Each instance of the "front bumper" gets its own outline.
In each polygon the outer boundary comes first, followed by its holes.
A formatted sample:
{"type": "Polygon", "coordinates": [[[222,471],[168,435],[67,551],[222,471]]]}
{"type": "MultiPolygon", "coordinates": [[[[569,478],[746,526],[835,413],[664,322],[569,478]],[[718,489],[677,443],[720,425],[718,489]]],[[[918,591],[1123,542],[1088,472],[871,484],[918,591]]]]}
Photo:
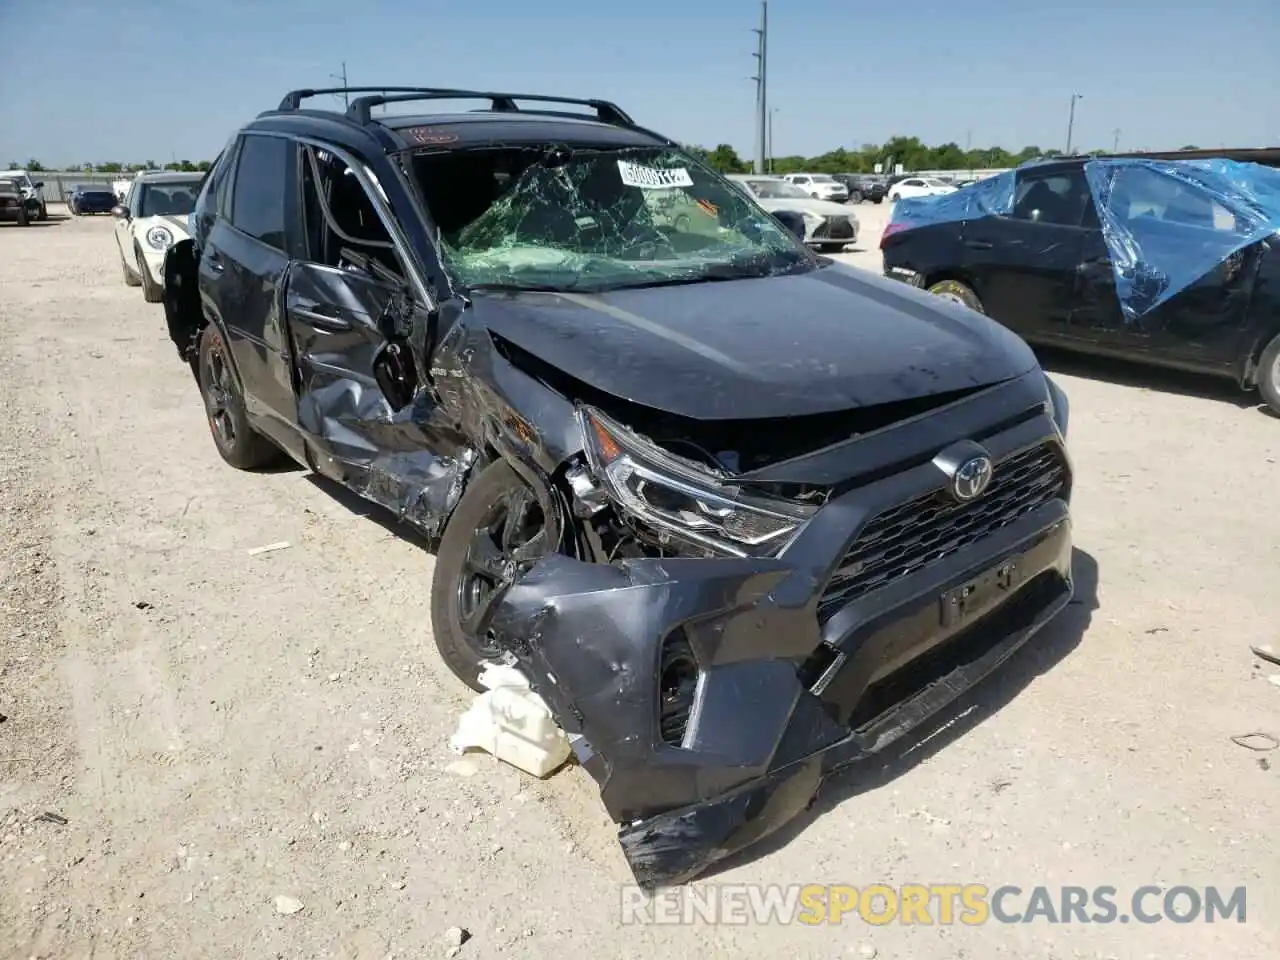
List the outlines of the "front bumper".
{"type": "MultiPolygon", "coordinates": [[[[826,774],[876,755],[996,668],[1069,602],[1071,595],[1070,463],[1049,413],[1042,408],[981,443],[1011,478],[1033,456],[1054,458],[1062,481],[997,528],[979,533],[975,521],[962,547],[924,546],[940,556],[869,584],[866,564],[848,565],[869,538],[896,537],[934,505],[946,478],[928,459],[830,499],[776,559],[642,559],[606,566],[555,555],[542,559],[508,590],[492,620],[493,635],[519,662],[573,741],[580,760],[600,785],[603,804],[620,827],[620,841],[638,882],[646,886],[683,882],[769,833],[805,809],[826,774]],[[672,637],[686,644],[698,663],[697,685],[682,739],[664,742],[658,721],[660,663],[672,637]]],[[[1007,497],[993,478],[990,497],[1007,497]]]]}

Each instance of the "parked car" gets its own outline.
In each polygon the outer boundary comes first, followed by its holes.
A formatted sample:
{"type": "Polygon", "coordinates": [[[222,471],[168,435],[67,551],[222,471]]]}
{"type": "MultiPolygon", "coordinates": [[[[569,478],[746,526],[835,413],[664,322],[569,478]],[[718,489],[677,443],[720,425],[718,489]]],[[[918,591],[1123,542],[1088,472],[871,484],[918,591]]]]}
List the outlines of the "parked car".
{"type": "Polygon", "coordinates": [[[162,302],[164,290],[164,262],[167,251],[174,243],[189,238],[188,219],[193,210],[204,174],[173,172],[145,172],[133,180],[124,204],[115,205],[112,210],[117,218],[114,233],[120,256],[124,282],[130,286],[142,286],[146,302],[162,302]]]}
{"type": "Polygon", "coordinates": [[[10,180],[17,184],[24,201],[25,208],[30,219],[44,221],[48,219],[47,204],[42,195],[43,181],[34,181],[27,170],[23,169],[0,170],[0,179],[10,180]]]}
{"type": "Polygon", "coordinates": [[[836,252],[856,241],[860,224],[855,214],[842,204],[812,198],[798,187],[784,179],[759,175],[731,175],[727,178],[736,184],[765,209],[770,212],[793,210],[800,213],[805,225],[804,242],[826,252],[836,252]]]}
{"type": "MultiPolygon", "coordinates": [[[[357,88],[345,114],[300,106],[333,90],[294,91],[234,134],[203,185],[192,216],[193,238],[173,244],[166,258],[165,316],[181,359],[195,367],[213,442],[229,465],[250,470],[286,455],[393,512],[436,543],[431,602],[433,638],[448,668],[474,688],[482,665],[502,658],[521,671],[547,703],[600,788],[636,878],[647,887],[695,875],[803,811],[825,771],[874,757],[1000,663],[1068,602],[1072,592],[1067,402],[1019,338],[967,308],[815,255],[730,182],[608,101],[418,88],[357,88]],[[716,219],[717,229],[684,230],[667,216],[677,193],[716,219]],[[440,102],[479,99],[483,109],[446,114],[440,102]]],[[[385,576],[413,580],[419,571],[387,569],[385,576]]]]}
{"type": "Polygon", "coordinates": [[[887,190],[887,195],[890,202],[895,202],[901,199],[943,195],[956,192],[956,186],[936,178],[924,177],[906,177],[893,185],[887,190]]]}
{"type": "Polygon", "coordinates": [[[110,213],[117,203],[115,193],[107,186],[89,183],[76,185],[67,195],[67,204],[69,212],[74,216],[104,213],[110,213]]]}
{"type": "Polygon", "coordinates": [[[865,199],[877,203],[883,203],[887,190],[883,178],[868,174],[835,174],[835,178],[846,186],[849,192],[849,203],[858,203],[865,199]]]}
{"type": "Polygon", "coordinates": [[[783,178],[800,188],[810,196],[819,199],[840,203],[845,202],[849,197],[848,188],[833,177],[825,174],[794,173],[796,174],[786,174],[783,178]]]}
{"type": "Polygon", "coordinates": [[[885,274],[985,313],[1031,342],[1227,376],[1246,389],[1258,389],[1271,408],[1280,414],[1280,241],[1280,170],[1228,161],[1075,160],[1028,166],[981,181],[957,196],[904,204],[884,231],[882,245],[885,274]]]}
{"type": "Polygon", "coordinates": [[[15,178],[0,176],[0,220],[12,220],[20,226],[28,226],[33,216],[27,205],[20,181],[15,178]]]}

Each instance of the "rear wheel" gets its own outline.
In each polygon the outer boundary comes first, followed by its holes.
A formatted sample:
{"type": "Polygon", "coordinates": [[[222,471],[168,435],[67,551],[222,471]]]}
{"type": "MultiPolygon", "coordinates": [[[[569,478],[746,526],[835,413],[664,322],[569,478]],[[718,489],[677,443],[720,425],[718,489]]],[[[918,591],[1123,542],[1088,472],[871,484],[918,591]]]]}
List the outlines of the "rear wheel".
{"type": "Polygon", "coordinates": [[[863,200],[863,196],[861,192],[857,190],[853,190],[850,194],[848,201],[851,204],[860,204],[863,200]]]}
{"type": "Polygon", "coordinates": [[[1262,352],[1257,374],[1259,391],[1271,411],[1280,416],[1280,335],[1277,335],[1262,352]]]}
{"type": "Polygon", "coordinates": [[[48,217],[47,202],[41,202],[38,218],[41,221],[47,221],[48,217]]]}
{"type": "Polygon", "coordinates": [[[218,328],[211,324],[204,328],[200,342],[198,365],[198,377],[210,428],[217,450],[227,463],[239,469],[250,470],[266,466],[280,459],[282,454],[269,440],[254,430],[249,424],[239,383],[230,365],[228,348],[218,328]]]}
{"type": "Polygon", "coordinates": [[[484,664],[498,661],[502,651],[486,636],[489,618],[505,587],[514,579],[522,564],[551,551],[549,527],[533,491],[507,462],[499,460],[486,467],[468,486],[452,514],[437,549],[432,591],[432,625],[436,646],[447,667],[472,690],[482,691],[478,678],[484,664]]]}
{"type": "Polygon", "coordinates": [[[964,283],[954,280],[944,280],[927,287],[928,292],[960,304],[980,313],[985,313],[982,303],[976,293],[964,283]]]}

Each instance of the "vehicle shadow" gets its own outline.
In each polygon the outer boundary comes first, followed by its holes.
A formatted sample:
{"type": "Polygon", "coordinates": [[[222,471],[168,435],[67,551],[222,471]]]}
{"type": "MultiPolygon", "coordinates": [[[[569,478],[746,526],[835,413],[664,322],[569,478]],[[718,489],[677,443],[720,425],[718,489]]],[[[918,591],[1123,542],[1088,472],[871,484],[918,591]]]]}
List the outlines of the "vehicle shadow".
{"type": "Polygon", "coordinates": [[[837,809],[846,800],[886,786],[947,747],[997,713],[1040,676],[1048,672],[1080,644],[1098,606],[1098,566],[1091,554],[1077,548],[1073,550],[1072,563],[1075,588],[1071,603],[993,674],[965,693],[918,730],[891,745],[873,761],[839,771],[826,778],[809,809],[757,843],[715,864],[699,878],[706,878],[779,851],[821,817],[837,809]]]}
{"type": "Polygon", "coordinates": [[[0,227],[21,229],[48,227],[57,225],[53,221],[53,216],[47,221],[30,220],[26,225],[21,225],[15,222],[11,221],[0,223],[0,227]]]}
{"type": "Polygon", "coordinates": [[[1211,400],[1242,408],[1259,407],[1266,410],[1257,392],[1242,390],[1234,381],[1215,376],[1149,366],[1116,358],[1087,356],[1051,347],[1035,346],[1034,351],[1046,371],[1107,383],[1211,400]]]}

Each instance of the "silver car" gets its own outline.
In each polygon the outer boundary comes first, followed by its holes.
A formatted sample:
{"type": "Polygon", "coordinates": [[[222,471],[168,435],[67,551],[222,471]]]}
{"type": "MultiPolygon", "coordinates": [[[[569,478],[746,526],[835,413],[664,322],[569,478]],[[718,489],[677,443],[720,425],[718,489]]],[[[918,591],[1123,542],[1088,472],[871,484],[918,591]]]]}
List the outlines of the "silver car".
{"type": "Polygon", "coordinates": [[[857,240],[860,223],[850,208],[841,204],[812,197],[801,188],[781,178],[762,175],[730,175],[728,179],[753,198],[768,212],[795,211],[803,217],[805,224],[804,242],[825,252],[837,252],[857,240]]]}

